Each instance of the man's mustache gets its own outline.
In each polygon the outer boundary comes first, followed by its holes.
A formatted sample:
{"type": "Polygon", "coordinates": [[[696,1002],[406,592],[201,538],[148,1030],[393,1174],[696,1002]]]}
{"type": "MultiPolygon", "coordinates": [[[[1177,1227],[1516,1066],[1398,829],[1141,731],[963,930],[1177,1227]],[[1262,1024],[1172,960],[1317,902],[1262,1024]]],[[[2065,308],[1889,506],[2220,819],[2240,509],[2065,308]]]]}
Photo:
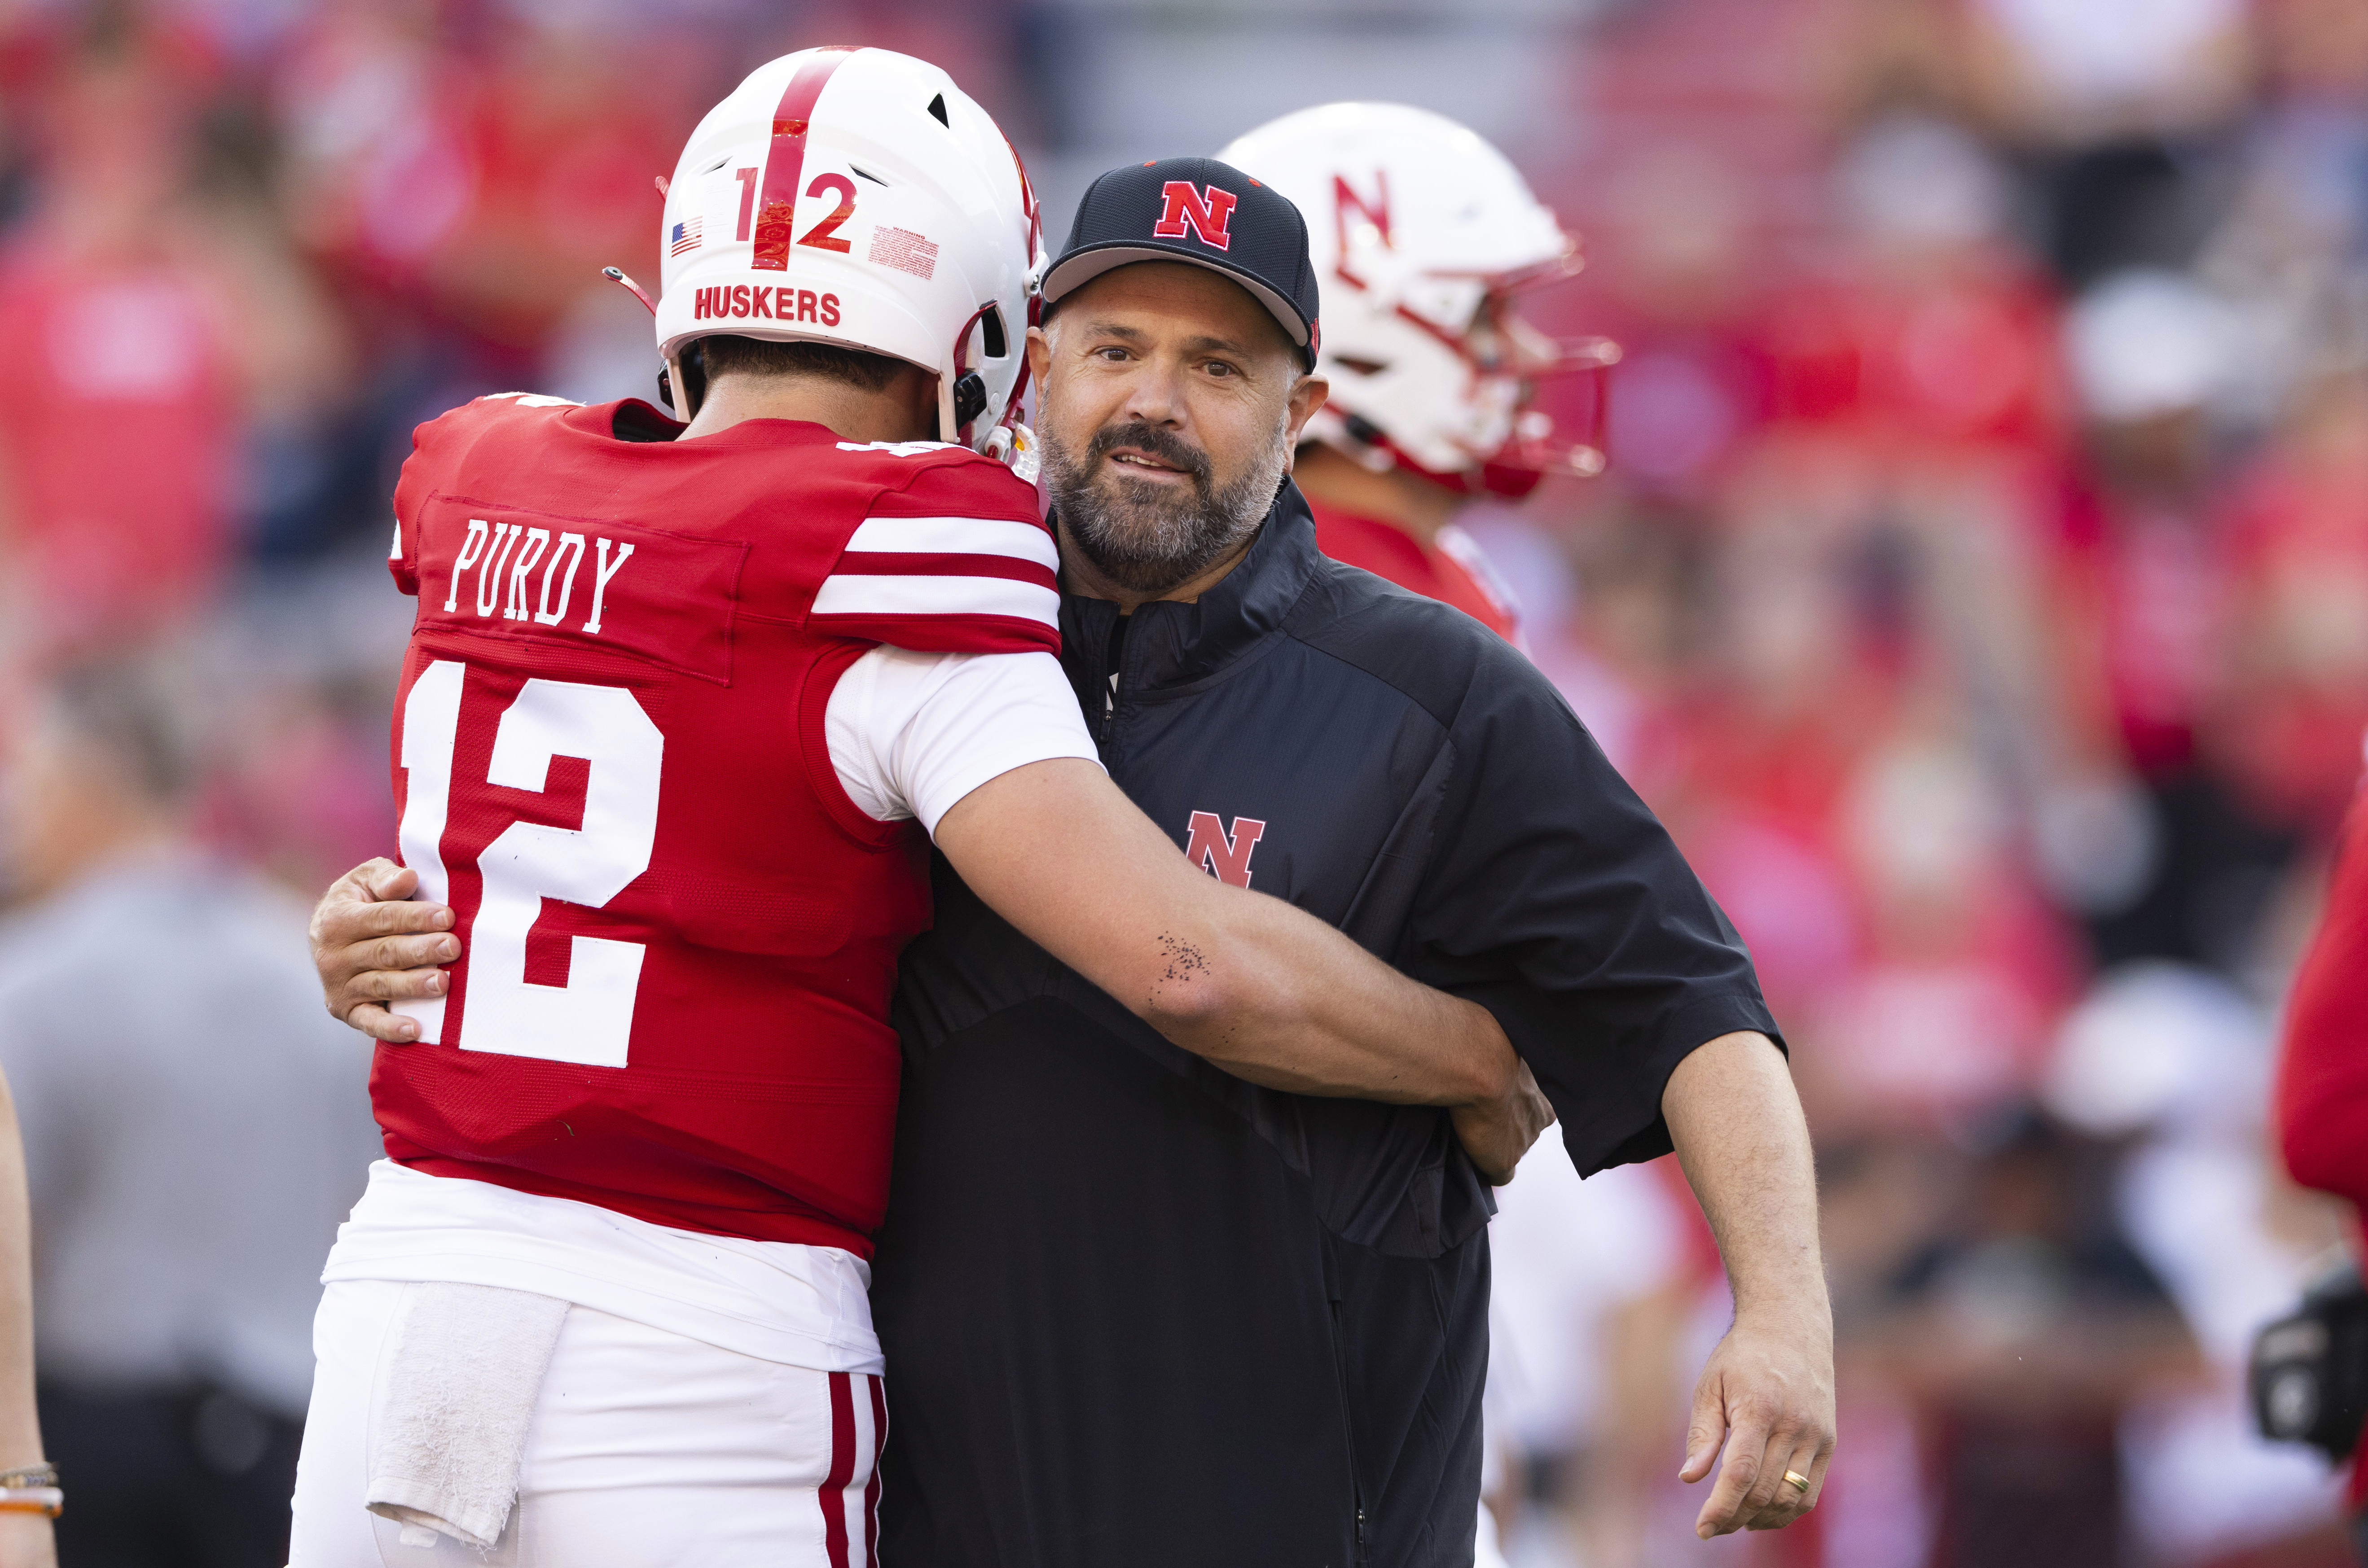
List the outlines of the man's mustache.
{"type": "Polygon", "coordinates": [[[1133,447],[1191,476],[1198,489],[1205,494],[1211,481],[1211,462],[1206,453],[1187,444],[1170,433],[1144,422],[1138,421],[1102,427],[1097,431],[1088,446],[1087,468],[1090,474],[1116,447],[1133,447]]]}

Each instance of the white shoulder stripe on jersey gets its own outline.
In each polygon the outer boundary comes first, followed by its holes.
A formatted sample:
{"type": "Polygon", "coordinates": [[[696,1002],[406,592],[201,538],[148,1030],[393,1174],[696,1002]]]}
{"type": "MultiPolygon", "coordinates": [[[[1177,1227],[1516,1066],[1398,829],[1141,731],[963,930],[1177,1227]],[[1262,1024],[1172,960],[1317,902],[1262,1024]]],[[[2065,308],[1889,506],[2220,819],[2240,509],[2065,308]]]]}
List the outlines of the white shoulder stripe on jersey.
{"type": "Polygon", "coordinates": [[[930,441],[855,443],[842,441],[836,444],[838,449],[845,451],[874,451],[884,452],[899,457],[925,456],[942,451],[962,449],[953,443],[930,441]]]}
{"type": "Polygon", "coordinates": [[[1053,588],[1005,578],[927,575],[860,575],[842,574],[827,578],[814,598],[812,614],[817,617],[841,615],[902,615],[932,616],[996,615],[1021,618],[1057,626],[1060,599],[1053,588]]]}
{"type": "Polygon", "coordinates": [[[484,395],[480,401],[491,401],[515,399],[521,407],[576,407],[584,405],[577,401],[557,396],[519,392],[507,392],[484,395]]]}
{"type": "Polygon", "coordinates": [[[854,532],[845,548],[850,551],[1005,555],[1031,562],[1057,571],[1058,551],[1051,537],[1040,527],[1013,521],[949,517],[873,517],[866,519],[854,532]]]}

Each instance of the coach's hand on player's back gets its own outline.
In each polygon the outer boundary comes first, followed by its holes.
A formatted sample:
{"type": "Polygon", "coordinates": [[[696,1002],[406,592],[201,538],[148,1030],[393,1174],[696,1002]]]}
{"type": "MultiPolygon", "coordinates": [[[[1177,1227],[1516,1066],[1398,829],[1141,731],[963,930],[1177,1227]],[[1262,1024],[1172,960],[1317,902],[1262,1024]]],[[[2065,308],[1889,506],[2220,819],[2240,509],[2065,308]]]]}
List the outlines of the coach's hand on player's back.
{"type": "Polygon", "coordinates": [[[450,932],[454,914],[448,905],[412,900],[417,886],[416,872],[380,857],[355,868],[329,888],[313,913],[310,941],[330,1014],[376,1040],[404,1044],[418,1038],[416,1023],[388,1009],[388,1002],[442,996],[450,977],[438,966],[459,959],[460,942],[450,932]]]}

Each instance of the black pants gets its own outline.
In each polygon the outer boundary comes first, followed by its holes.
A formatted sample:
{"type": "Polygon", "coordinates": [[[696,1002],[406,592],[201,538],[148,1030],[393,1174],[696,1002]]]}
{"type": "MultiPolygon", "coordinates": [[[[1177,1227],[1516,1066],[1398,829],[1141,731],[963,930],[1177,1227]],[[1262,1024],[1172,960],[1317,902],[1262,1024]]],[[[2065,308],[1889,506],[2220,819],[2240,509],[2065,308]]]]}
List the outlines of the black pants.
{"type": "Polygon", "coordinates": [[[302,1425],[216,1388],[147,1393],[94,1392],[45,1383],[39,1390],[40,1419],[48,1457],[57,1464],[69,1503],[57,1528],[60,1560],[64,1568],[280,1568],[287,1562],[292,1492],[302,1425]]]}

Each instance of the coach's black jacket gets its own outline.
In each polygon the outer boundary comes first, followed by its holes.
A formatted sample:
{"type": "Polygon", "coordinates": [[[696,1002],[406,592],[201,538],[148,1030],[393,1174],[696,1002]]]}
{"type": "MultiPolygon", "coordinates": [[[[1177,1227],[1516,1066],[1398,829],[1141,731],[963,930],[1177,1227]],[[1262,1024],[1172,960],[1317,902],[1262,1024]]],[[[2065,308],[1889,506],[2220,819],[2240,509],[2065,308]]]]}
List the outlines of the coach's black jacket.
{"type": "MultiPolygon", "coordinates": [[[[905,952],[897,1009],[906,1062],[888,1222],[876,1257],[873,1304],[890,1369],[882,1561],[892,1568],[1175,1568],[1469,1564],[1476,1517],[1492,1203],[1439,1110],[1288,1095],[1245,1085],[1174,1047],[991,914],[938,861],[936,927],[905,952]]],[[[1489,1006],[1556,1106],[1568,1153],[1583,1173],[1668,1150],[1657,1102],[1671,1068],[1695,1045],[1736,1028],[1774,1029],[1741,942],[1656,824],[1537,670],[1476,620],[1319,555],[1304,502],[1288,484],[1245,562],[1198,602],[1144,605],[1126,631],[1114,711],[1106,713],[1114,604],[1066,597],[1064,658],[1113,779],[1181,844],[1209,812],[1238,864],[1247,832],[1250,884],[1323,917],[1413,976],[1489,1006]]]]}

